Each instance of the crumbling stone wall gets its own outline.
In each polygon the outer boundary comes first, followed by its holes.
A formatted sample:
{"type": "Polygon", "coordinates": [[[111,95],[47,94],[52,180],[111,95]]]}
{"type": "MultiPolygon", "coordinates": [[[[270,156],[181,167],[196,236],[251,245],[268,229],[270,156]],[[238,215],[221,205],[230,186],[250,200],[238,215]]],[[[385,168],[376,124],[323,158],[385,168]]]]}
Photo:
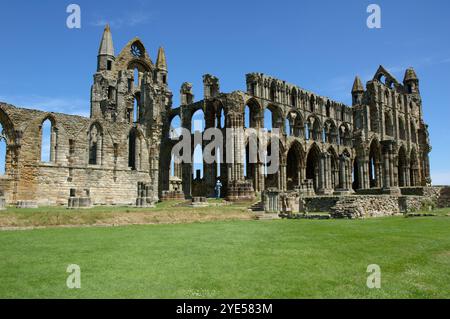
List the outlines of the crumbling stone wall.
{"type": "Polygon", "coordinates": [[[306,197],[305,199],[307,210],[310,212],[330,212],[332,207],[338,202],[341,197],[339,196],[323,196],[319,197],[306,197]]]}
{"type": "MultiPolygon", "coordinates": [[[[129,153],[128,136],[131,128],[129,125],[95,120],[103,129],[103,140],[100,163],[96,165],[88,165],[89,137],[89,130],[94,121],[83,117],[18,108],[5,104],[0,104],[0,111],[9,117],[15,130],[21,132],[17,169],[15,175],[11,176],[7,169],[7,175],[0,179],[2,188],[8,203],[14,203],[20,200],[29,200],[34,201],[41,205],[66,205],[71,189],[80,190],[89,190],[93,204],[133,204],[137,196],[137,182],[151,183],[149,168],[147,147],[142,147],[141,164],[138,169],[134,170],[129,167],[128,162],[129,153]],[[47,119],[51,119],[53,128],[57,130],[57,140],[54,161],[48,162],[41,162],[42,136],[42,123],[47,119]]],[[[144,136],[141,143],[147,144],[144,136]]]]}

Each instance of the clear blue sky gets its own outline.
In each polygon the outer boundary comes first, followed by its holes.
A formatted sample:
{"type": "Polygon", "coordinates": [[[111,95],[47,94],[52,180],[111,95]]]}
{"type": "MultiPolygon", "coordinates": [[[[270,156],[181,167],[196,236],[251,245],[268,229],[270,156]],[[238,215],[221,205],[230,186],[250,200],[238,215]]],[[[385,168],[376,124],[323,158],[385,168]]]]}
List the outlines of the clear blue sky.
{"type": "Polygon", "coordinates": [[[0,7],[0,99],[21,106],[85,115],[89,114],[89,98],[92,76],[96,68],[96,56],[101,35],[105,21],[111,24],[116,53],[134,36],[140,36],[155,61],[158,46],[165,46],[169,70],[169,83],[177,104],[180,85],[185,81],[193,82],[197,99],[202,97],[201,75],[207,72],[220,77],[222,91],[245,90],[245,74],[249,72],[263,72],[296,84],[304,88],[346,103],[351,104],[350,90],[356,73],[367,82],[380,64],[390,69],[399,80],[403,79],[404,69],[413,65],[420,77],[425,116],[429,124],[433,148],[431,159],[433,182],[450,184],[449,146],[450,128],[450,43],[449,39],[450,21],[450,0],[424,1],[420,0],[372,1],[355,0],[335,1],[205,1],[72,1],[82,7],[82,29],[72,31],[66,27],[66,6],[72,2],[60,1],[1,2],[0,7]],[[372,30],[366,27],[366,8],[371,3],[380,4],[382,11],[382,29],[372,30]]]}

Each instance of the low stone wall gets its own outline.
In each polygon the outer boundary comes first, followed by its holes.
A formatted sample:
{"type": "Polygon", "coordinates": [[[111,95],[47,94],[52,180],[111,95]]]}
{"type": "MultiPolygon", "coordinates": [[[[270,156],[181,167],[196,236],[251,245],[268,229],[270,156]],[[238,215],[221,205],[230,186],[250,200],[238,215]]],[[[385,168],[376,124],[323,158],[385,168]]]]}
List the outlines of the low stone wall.
{"type": "Polygon", "coordinates": [[[359,218],[376,217],[397,215],[403,213],[410,213],[424,210],[427,211],[436,207],[450,207],[450,187],[416,187],[412,188],[402,188],[403,195],[375,195],[363,194],[332,196],[313,196],[303,197],[293,192],[268,191],[263,193],[264,202],[264,210],[267,212],[276,212],[289,214],[303,211],[312,212],[330,212],[333,218],[359,218]]]}
{"type": "Polygon", "coordinates": [[[422,196],[403,196],[399,198],[399,202],[400,210],[403,213],[408,213],[420,211],[424,209],[426,210],[430,208],[427,207],[427,203],[432,203],[429,198],[422,196]]]}
{"type": "Polygon", "coordinates": [[[350,196],[342,197],[331,210],[332,217],[337,218],[358,218],[377,217],[397,215],[403,213],[407,213],[430,209],[434,205],[430,205],[432,202],[429,197],[423,196],[414,196],[410,195],[406,196],[378,195],[366,196],[355,195],[357,196],[350,196]]]}
{"type": "Polygon", "coordinates": [[[439,195],[436,201],[437,205],[437,207],[442,208],[446,207],[450,207],[450,187],[441,187],[439,190],[439,195]]]}
{"type": "Polygon", "coordinates": [[[321,196],[319,197],[305,197],[305,202],[306,208],[308,212],[330,212],[332,207],[338,202],[340,198],[344,197],[342,196],[321,196]]]}
{"type": "Polygon", "coordinates": [[[362,218],[373,217],[390,216],[400,214],[400,207],[398,197],[386,195],[374,195],[372,196],[350,196],[342,197],[331,210],[331,216],[334,218],[362,218]]]}

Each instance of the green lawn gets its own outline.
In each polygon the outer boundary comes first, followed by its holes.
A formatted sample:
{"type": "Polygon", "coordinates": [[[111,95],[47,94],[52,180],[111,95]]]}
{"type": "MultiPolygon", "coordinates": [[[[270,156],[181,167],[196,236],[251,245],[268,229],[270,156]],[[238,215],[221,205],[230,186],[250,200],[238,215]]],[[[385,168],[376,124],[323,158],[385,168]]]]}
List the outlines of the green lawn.
{"type": "Polygon", "coordinates": [[[176,201],[160,202],[153,208],[143,208],[112,206],[98,206],[88,209],[68,209],[65,207],[44,207],[25,209],[10,207],[0,212],[0,229],[34,228],[39,227],[68,226],[95,226],[143,224],[177,223],[200,222],[223,220],[246,220],[254,218],[248,211],[248,203],[225,205],[222,200],[209,200],[210,207],[191,207],[184,202],[176,201]]]}
{"type": "Polygon", "coordinates": [[[361,220],[291,220],[269,221],[226,221],[199,223],[110,227],[54,228],[20,231],[0,231],[0,298],[77,298],[82,297],[105,298],[352,298],[450,298],[450,217],[437,217],[411,218],[396,217],[361,220]],[[69,264],[78,264],[81,268],[81,289],[70,290],[66,286],[66,269],[69,264]],[[366,285],[368,264],[379,264],[382,272],[382,289],[368,289],[366,285]]]}

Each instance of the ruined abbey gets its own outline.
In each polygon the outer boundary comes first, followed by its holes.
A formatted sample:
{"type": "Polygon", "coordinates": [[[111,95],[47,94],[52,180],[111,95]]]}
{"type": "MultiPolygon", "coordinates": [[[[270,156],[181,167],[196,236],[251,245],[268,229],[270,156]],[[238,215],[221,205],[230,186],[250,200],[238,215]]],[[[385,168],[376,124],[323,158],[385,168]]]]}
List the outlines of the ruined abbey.
{"type": "MultiPolygon", "coordinates": [[[[427,126],[424,121],[419,79],[412,67],[406,70],[402,83],[381,66],[365,87],[357,76],[351,92],[353,100],[352,106],[345,105],[283,81],[260,73],[246,74],[247,91],[221,92],[218,78],[208,74],[203,76],[204,98],[195,102],[191,83],[184,83],[180,90],[180,106],[173,106],[165,54],[163,48],[159,49],[155,63],[138,37],[130,41],[119,54],[115,54],[111,32],[108,26],[104,30],[98,54],[97,71],[94,75],[91,93],[90,118],[21,108],[0,102],[0,120],[3,130],[1,138],[6,142],[6,174],[0,177],[0,186],[7,204],[28,206],[67,205],[75,207],[97,205],[128,205],[149,206],[160,200],[214,196],[216,181],[221,180],[223,197],[231,201],[255,199],[258,195],[272,193],[282,197],[291,192],[307,197],[388,196],[416,195],[431,185],[429,159],[431,149],[427,126]],[[264,128],[266,113],[271,115],[271,128],[280,130],[279,149],[280,168],[275,174],[266,174],[264,161],[248,162],[248,141],[244,138],[235,143],[233,150],[222,149],[223,156],[228,152],[247,154],[247,161],[230,163],[203,163],[203,176],[195,171],[192,163],[173,162],[172,149],[179,139],[170,123],[178,116],[182,127],[191,130],[193,113],[203,111],[205,128],[225,128],[264,128]],[[50,156],[47,162],[41,160],[42,128],[45,121],[51,121],[50,156]]],[[[274,209],[283,203],[277,199],[274,209]]],[[[198,146],[192,143],[192,151],[198,146]]]]}

